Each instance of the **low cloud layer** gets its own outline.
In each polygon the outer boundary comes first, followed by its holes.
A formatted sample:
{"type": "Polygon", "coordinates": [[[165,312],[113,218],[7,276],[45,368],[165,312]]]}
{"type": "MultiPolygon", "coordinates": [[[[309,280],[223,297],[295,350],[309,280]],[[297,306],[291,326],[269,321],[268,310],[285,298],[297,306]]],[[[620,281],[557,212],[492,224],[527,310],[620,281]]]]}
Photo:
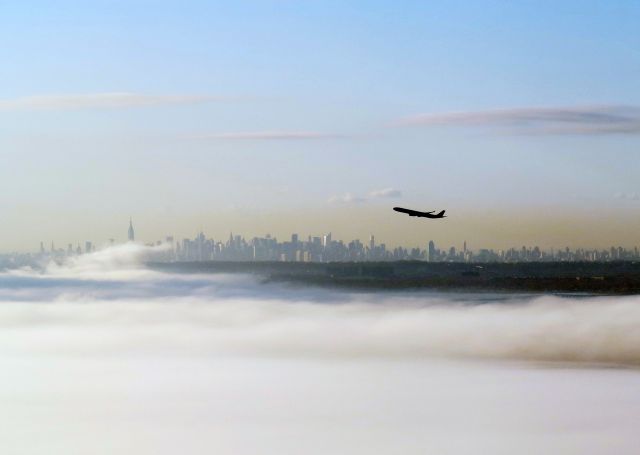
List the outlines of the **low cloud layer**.
{"type": "Polygon", "coordinates": [[[640,366],[640,297],[564,298],[555,297],[521,298],[496,298],[494,302],[444,294],[414,293],[380,294],[344,293],[314,288],[298,289],[262,284],[250,276],[200,275],[175,275],[149,271],[140,264],[152,254],[162,254],[161,250],[130,245],[88,255],[63,267],[51,266],[43,273],[25,271],[0,274],[0,327],[13,330],[0,331],[0,351],[7,354],[41,351],[99,354],[122,350],[149,349],[207,355],[235,355],[333,358],[354,357],[393,358],[420,358],[435,357],[601,363],[640,366]]]}
{"type": "Polygon", "coordinates": [[[397,121],[394,126],[422,126],[427,127],[440,126],[490,128],[506,133],[519,134],[540,134],[544,135],[565,134],[591,134],[595,135],[606,134],[640,134],[640,108],[635,106],[603,105],[601,106],[555,107],[530,107],[476,111],[466,111],[415,115],[397,121]]]}
{"type": "Polygon", "coordinates": [[[73,110],[96,109],[118,109],[142,107],[149,107],[167,105],[190,104],[226,100],[230,98],[201,95],[158,95],[124,92],[107,92],[105,93],[70,94],[31,96],[12,99],[0,99],[0,111],[35,110],[73,110]]]}
{"type": "Polygon", "coordinates": [[[20,454],[67,453],[162,455],[181,452],[243,455],[300,453],[300,441],[305,441],[305,454],[347,453],[359,455],[418,454],[428,447],[435,453],[511,453],[525,447],[532,453],[594,454],[633,453],[637,445],[640,302],[638,297],[574,298],[458,295],[429,293],[354,293],[266,284],[248,275],[163,274],[144,268],[144,261],[163,254],[162,249],[129,244],[77,258],[64,266],[50,264],[39,271],[17,270],[0,274],[0,389],[4,392],[0,416],[0,450],[20,454]]]}

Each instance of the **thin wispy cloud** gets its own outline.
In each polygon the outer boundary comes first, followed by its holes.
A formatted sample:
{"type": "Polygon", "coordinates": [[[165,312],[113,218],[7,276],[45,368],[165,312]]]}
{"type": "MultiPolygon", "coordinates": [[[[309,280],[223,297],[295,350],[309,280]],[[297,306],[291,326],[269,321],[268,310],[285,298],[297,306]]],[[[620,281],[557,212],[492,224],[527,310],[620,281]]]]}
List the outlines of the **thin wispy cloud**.
{"type": "Polygon", "coordinates": [[[329,198],[328,201],[331,204],[359,204],[364,203],[368,200],[362,197],[356,196],[351,193],[345,193],[341,195],[336,195],[329,198]]]}
{"type": "Polygon", "coordinates": [[[268,140],[314,140],[335,139],[344,138],[344,135],[311,131],[254,131],[252,132],[236,132],[216,133],[193,136],[194,139],[225,140],[253,141],[268,140]]]}
{"type": "Polygon", "coordinates": [[[402,191],[392,188],[385,188],[383,189],[374,190],[369,193],[369,197],[376,198],[398,198],[402,197],[402,191]]]}
{"type": "Polygon", "coordinates": [[[574,134],[578,135],[633,134],[640,134],[640,107],[617,105],[601,105],[595,106],[561,107],[531,107],[477,111],[466,111],[442,113],[422,114],[406,117],[395,122],[392,126],[423,126],[427,127],[440,126],[490,128],[513,134],[545,134],[549,135],[574,134]]]}
{"type": "Polygon", "coordinates": [[[360,204],[365,203],[370,200],[377,199],[398,198],[402,197],[402,191],[390,187],[371,191],[365,196],[357,196],[350,192],[345,193],[341,195],[334,195],[327,200],[331,204],[360,204]]]}
{"type": "Polygon", "coordinates": [[[623,200],[640,201],[640,195],[636,192],[628,193],[620,192],[619,192],[614,194],[614,198],[616,199],[623,200]]]}
{"type": "Polygon", "coordinates": [[[204,95],[157,95],[123,92],[109,92],[105,93],[71,94],[31,96],[12,99],[0,99],[0,111],[39,110],[73,110],[96,109],[116,109],[159,106],[166,105],[193,104],[207,102],[231,100],[232,98],[219,97],[204,95]]]}

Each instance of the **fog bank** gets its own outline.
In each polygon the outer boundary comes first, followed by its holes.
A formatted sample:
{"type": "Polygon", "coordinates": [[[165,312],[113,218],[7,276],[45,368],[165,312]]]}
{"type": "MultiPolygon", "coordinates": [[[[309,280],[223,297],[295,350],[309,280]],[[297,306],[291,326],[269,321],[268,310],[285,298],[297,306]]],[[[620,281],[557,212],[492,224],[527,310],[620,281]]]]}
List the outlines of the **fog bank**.
{"type": "Polygon", "coordinates": [[[279,356],[300,357],[345,357],[417,358],[434,357],[600,363],[635,366],[640,364],[640,297],[573,298],[548,296],[530,297],[466,294],[438,294],[425,292],[372,294],[340,292],[316,288],[294,289],[281,285],[265,285],[248,275],[190,275],[168,274],[146,270],[141,263],[162,251],[162,247],[152,248],[128,244],[77,258],[64,265],[51,264],[41,273],[23,270],[0,275],[0,350],[7,354],[27,352],[31,350],[74,353],[90,351],[94,354],[147,350],[163,354],[279,356]],[[81,343],[76,341],[83,333],[88,338],[81,343]]]}
{"type": "Polygon", "coordinates": [[[389,293],[367,294],[262,284],[249,275],[170,275],[145,269],[142,263],[160,250],[129,244],[77,258],[64,265],[48,264],[40,270],[13,270],[0,276],[0,452],[27,455],[111,454],[168,455],[177,453],[239,455],[347,454],[351,455],[521,453],[593,454],[630,453],[635,449],[640,397],[637,392],[640,358],[640,303],[637,297],[587,298],[530,297],[483,294],[389,293]]]}

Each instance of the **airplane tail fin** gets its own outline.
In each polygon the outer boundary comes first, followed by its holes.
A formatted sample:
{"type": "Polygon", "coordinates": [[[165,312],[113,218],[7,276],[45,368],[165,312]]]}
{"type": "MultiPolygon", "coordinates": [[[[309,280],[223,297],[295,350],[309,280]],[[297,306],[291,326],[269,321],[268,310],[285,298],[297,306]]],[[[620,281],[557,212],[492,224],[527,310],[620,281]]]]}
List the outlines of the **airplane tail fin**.
{"type": "Polygon", "coordinates": [[[445,214],[445,210],[443,210],[436,215],[437,216],[442,217],[446,216],[443,214],[445,214]]]}

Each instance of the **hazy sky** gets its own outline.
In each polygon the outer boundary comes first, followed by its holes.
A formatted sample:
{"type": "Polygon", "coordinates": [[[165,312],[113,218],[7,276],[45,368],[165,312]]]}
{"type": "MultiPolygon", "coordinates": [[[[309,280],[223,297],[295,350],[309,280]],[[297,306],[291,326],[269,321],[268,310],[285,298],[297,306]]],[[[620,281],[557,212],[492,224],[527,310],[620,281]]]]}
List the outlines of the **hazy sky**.
{"type": "Polygon", "coordinates": [[[228,236],[228,230],[247,235],[333,232],[337,238],[364,237],[373,232],[390,244],[473,241],[475,246],[517,246],[524,242],[543,246],[640,244],[640,89],[640,4],[636,1],[437,2],[389,1],[277,1],[249,2],[73,1],[0,3],[0,182],[0,251],[36,249],[40,240],[60,243],[124,239],[129,215],[133,217],[141,240],[154,240],[168,234],[191,237],[201,227],[213,237],[228,236]],[[447,209],[450,216],[439,225],[402,217],[389,211],[394,204],[426,209],[447,209]]]}

